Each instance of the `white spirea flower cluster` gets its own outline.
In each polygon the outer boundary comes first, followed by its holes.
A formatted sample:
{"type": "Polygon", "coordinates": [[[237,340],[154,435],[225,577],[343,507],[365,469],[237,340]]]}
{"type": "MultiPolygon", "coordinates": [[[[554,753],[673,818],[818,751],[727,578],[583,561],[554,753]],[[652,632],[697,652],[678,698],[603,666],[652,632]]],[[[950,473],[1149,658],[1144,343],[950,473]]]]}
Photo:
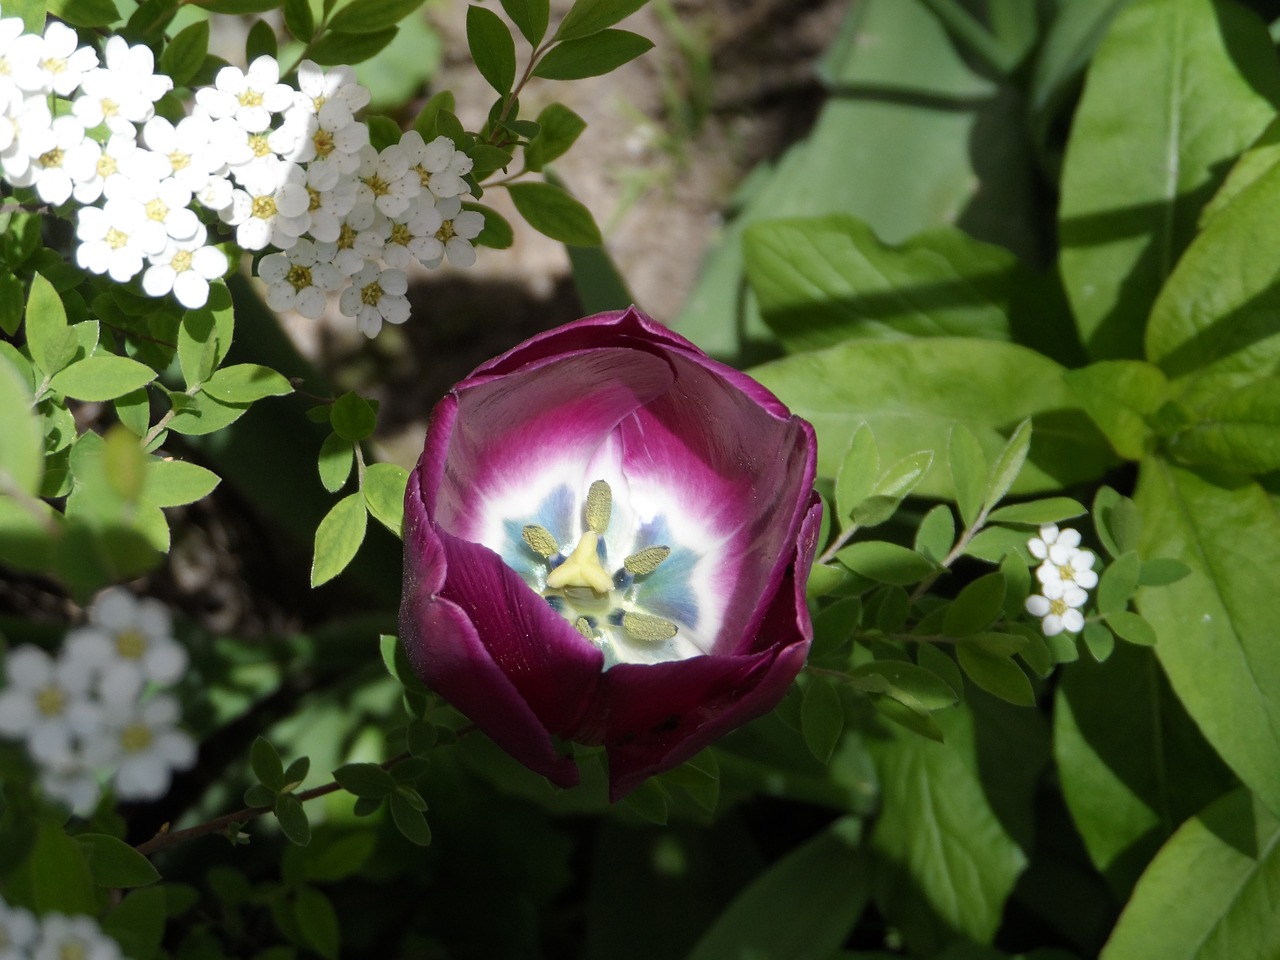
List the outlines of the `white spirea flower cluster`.
{"type": "Polygon", "coordinates": [[[210,242],[209,227],[219,222],[246,251],[271,250],[257,266],[271,307],[319,318],[329,293],[339,294],[339,307],[370,338],[386,323],[403,323],[409,316],[406,267],[414,260],[431,269],[447,260],[465,268],[476,261],[472,241],[483,229],[483,214],[461,209],[473,161],[444,136],[427,143],[413,131],[379,152],[370,143],[368,126],[355,116],[371,99],[347,65],[325,71],[309,60],[298,65],[298,90],[280,81],[280,64],[271,56],[260,56],[245,71],[231,65],[219,71],[213,86],[196,89],[191,113],[175,124],[155,113],[155,103],[173,87],[170,78],[155,74],[152,51],[114,36],[106,41],[102,66],[97,53],[62,23],[52,22],[42,36],[24,33],[21,19],[0,19],[0,174],[15,186],[30,187],[48,205],[77,202],[78,265],[123,283],[142,273],[142,287],[151,297],[172,294],[187,308],[206,304],[210,281],[227,272],[227,256],[210,242]]]}
{"type": "Polygon", "coordinates": [[[1025,604],[1028,613],[1041,619],[1041,628],[1045,636],[1054,636],[1063,632],[1078,633],[1085,627],[1082,609],[1088,599],[1088,591],[1097,585],[1099,578],[1093,568],[1096,558],[1092,551],[1080,548],[1081,534],[1072,528],[1059,529],[1054,523],[1039,527],[1039,536],[1028,540],[1028,549],[1034,557],[1042,561],[1035,571],[1041,593],[1030,595],[1025,604]]]}
{"type": "Polygon", "coordinates": [[[66,960],[71,957],[80,960],[124,960],[119,944],[102,931],[95,919],[84,915],[67,916],[54,911],[39,918],[26,909],[10,905],[0,898],[0,957],[4,960],[66,960]]]}
{"type": "Polygon", "coordinates": [[[87,625],[70,631],[57,657],[29,644],[10,650],[5,660],[6,684],[0,688],[0,735],[21,740],[38,768],[42,791],[83,815],[91,812],[99,800],[102,780],[109,779],[119,800],[156,799],[168,791],[172,770],[190,768],[197,754],[194,739],[176,727],[181,712],[177,699],[162,690],[182,677],[187,665],[187,651],[174,640],[168,610],[155,599],[138,599],[122,588],[111,588],[99,594],[89,609],[87,625]]]}

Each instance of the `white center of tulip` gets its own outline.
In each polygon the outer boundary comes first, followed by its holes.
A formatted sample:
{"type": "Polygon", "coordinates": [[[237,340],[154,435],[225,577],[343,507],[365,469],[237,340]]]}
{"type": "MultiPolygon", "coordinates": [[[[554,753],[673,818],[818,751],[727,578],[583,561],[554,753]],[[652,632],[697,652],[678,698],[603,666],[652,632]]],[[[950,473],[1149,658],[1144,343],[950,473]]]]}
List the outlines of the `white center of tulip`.
{"type": "Polygon", "coordinates": [[[584,512],[585,530],[572,550],[566,553],[550,532],[536,523],[524,526],[522,533],[525,543],[546,560],[550,567],[542,594],[559,613],[572,623],[582,636],[607,652],[616,633],[631,642],[658,643],[671,639],[679,630],[674,622],[636,608],[635,583],[655,571],[671,552],[666,545],[648,546],[625,558],[620,569],[611,574],[606,568],[602,538],[608,527],[612,511],[612,492],[605,480],[597,480],[590,486],[584,512]]]}

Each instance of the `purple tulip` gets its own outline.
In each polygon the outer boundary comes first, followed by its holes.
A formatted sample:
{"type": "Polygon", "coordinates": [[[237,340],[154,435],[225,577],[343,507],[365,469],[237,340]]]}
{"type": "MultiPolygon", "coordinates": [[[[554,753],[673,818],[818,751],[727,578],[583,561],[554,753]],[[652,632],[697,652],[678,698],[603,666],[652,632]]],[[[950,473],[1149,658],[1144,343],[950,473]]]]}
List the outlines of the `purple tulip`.
{"type": "Polygon", "coordinates": [[[400,635],[417,674],[515,758],[561,787],[578,783],[576,763],[558,752],[553,737],[606,747],[612,800],[618,800],[647,778],[686,761],[721,735],[775,706],[803,665],[812,634],[804,593],[822,510],[813,488],[816,452],[813,430],[749,377],[720,363],[635,309],[588,317],[535,337],[478,368],[441,400],[433,412],[422,457],[409,480],[405,508],[405,563],[400,635]]]}

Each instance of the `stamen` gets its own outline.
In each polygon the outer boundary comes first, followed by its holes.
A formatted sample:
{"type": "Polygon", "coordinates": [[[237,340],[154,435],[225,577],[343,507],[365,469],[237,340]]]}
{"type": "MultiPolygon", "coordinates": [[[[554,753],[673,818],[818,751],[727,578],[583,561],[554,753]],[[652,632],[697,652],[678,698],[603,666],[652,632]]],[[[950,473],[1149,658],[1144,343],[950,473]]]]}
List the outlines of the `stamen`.
{"type": "Polygon", "coordinates": [[[604,534],[610,520],[612,495],[609,485],[603,480],[597,480],[592,483],[587,494],[585,516],[587,525],[590,531],[597,534],[604,534]]]}
{"type": "Polygon", "coordinates": [[[652,573],[671,554],[671,549],[664,545],[647,547],[625,558],[623,565],[626,571],[635,576],[642,576],[652,573]]]}
{"type": "Polygon", "coordinates": [[[622,627],[631,639],[646,642],[660,642],[670,639],[675,636],[678,631],[677,625],[670,621],[653,615],[631,612],[626,612],[622,618],[622,627]]]}
{"type": "Polygon", "coordinates": [[[588,530],[582,537],[572,553],[564,562],[550,572],[547,578],[547,588],[558,589],[569,587],[587,587],[596,593],[602,595],[608,594],[612,589],[613,585],[612,579],[602,566],[597,552],[598,534],[588,530]]]}
{"type": "Polygon", "coordinates": [[[594,632],[589,621],[586,617],[579,617],[575,624],[577,631],[585,638],[591,640],[595,639],[594,632]]]}
{"type": "Polygon", "coordinates": [[[535,524],[524,525],[522,532],[522,538],[534,551],[546,558],[551,558],[559,552],[559,547],[553,535],[542,526],[535,524]]]}

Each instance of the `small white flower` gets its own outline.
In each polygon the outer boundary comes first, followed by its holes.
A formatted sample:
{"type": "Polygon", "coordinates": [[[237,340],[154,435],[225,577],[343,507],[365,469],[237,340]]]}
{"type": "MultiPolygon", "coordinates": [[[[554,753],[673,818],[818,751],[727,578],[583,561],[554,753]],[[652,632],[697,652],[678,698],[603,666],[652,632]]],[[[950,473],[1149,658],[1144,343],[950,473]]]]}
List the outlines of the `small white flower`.
{"type": "Polygon", "coordinates": [[[35,960],[121,960],[122,953],[117,943],[102,931],[95,920],[87,915],[67,916],[57,913],[48,913],[43,917],[40,937],[31,956],[35,960]]]}
{"type": "Polygon", "coordinates": [[[397,216],[408,210],[412,198],[422,190],[417,175],[410,171],[408,153],[398,145],[390,145],[379,153],[369,144],[359,150],[360,164],[358,171],[357,204],[374,205],[380,212],[389,217],[397,216]]]}
{"type": "MultiPolygon", "coordinates": [[[[145,219],[161,227],[162,232],[156,236],[147,235],[145,251],[149,255],[157,255],[163,250],[169,238],[182,241],[192,239],[202,227],[198,217],[190,207],[193,192],[173,176],[157,180],[143,175],[127,178],[121,192],[141,206],[145,219]]],[[[110,200],[120,196],[110,184],[103,189],[110,200]]]]}
{"type": "Polygon", "coordinates": [[[224,275],[228,268],[228,259],[222,251],[213,246],[206,245],[207,231],[202,227],[191,240],[179,241],[171,240],[161,253],[150,258],[151,265],[144,274],[142,285],[147,294],[154,297],[166,296],[171,292],[182,305],[190,309],[202,307],[207,303],[210,282],[224,275]]]}
{"type": "Polygon", "coordinates": [[[76,251],[76,261],[80,266],[97,274],[109,274],[113,280],[124,283],[142,271],[144,255],[151,250],[163,250],[166,240],[164,230],[160,225],[147,219],[141,205],[125,196],[119,199],[109,199],[103,207],[83,207],[78,211],[77,236],[81,242],[76,251]]]}
{"type": "Polygon", "coordinates": [[[309,197],[309,211],[311,218],[309,232],[315,240],[323,242],[336,242],[340,234],[344,218],[352,211],[356,201],[356,184],[354,180],[344,178],[327,187],[322,187],[320,183],[328,180],[325,169],[313,163],[307,167],[307,189],[309,197]]]}
{"type": "Polygon", "coordinates": [[[171,78],[154,73],[154,54],[144,45],[130,46],[121,36],[112,36],[107,41],[105,48],[106,65],[88,73],[81,84],[81,94],[72,105],[75,113],[89,129],[105,122],[112,133],[136,137],[136,124],[146,123],[154,114],[154,103],[173,87],[171,78]]]}
{"type": "Polygon", "coordinates": [[[195,195],[205,189],[210,180],[223,174],[226,166],[222,151],[213,143],[215,125],[204,116],[184,117],[176,126],[163,117],[155,117],[147,122],[142,131],[143,141],[152,153],[159,177],[174,177],[195,195]]]}
{"type": "Polygon", "coordinates": [[[9,179],[16,186],[33,186],[43,202],[56,206],[66,202],[70,197],[75,183],[92,178],[101,149],[94,143],[86,139],[83,125],[75,116],[62,116],[53,120],[45,130],[31,135],[24,143],[31,160],[21,174],[11,174],[9,179]]]}
{"type": "Polygon", "coordinates": [[[436,244],[426,243],[421,245],[422,254],[419,258],[423,265],[432,268],[438,267],[446,254],[451,265],[464,268],[473,265],[477,255],[470,241],[482,231],[484,223],[484,215],[476,211],[461,211],[461,197],[451,197],[436,201],[436,207],[442,217],[442,223],[435,235],[436,244]]]}
{"type": "Polygon", "coordinates": [[[288,85],[279,82],[279,65],[274,57],[264,55],[255,59],[246,72],[234,66],[225,67],[216,74],[214,87],[206,87],[196,91],[196,102],[214,119],[231,118],[245,130],[251,133],[259,133],[267,130],[271,123],[271,114],[282,112],[292,104],[294,91],[288,85]]]}
{"type": "Polygon", "coordinates": [[[99,722],[100,712],[89,696],[91,674],[86,666],[68,658],[55,659],[39,647],[24,645],[10,651],[6,661],[7,684],[0,692],[0,734],[24,740],[30,755],[40,764],[64,762],[72,757],[76,738],[88,734],[99,722]]]}
{"type": "Polygon", "coordinates": [[[8,95],[18,92],[21,88],[17,84],[13,75],[15,68],[22,60],[20,52],[22,46],[39,43],[39,38],[25,33],[25,23],[20,17],[11,18],[0,18],[0,103],[7,99],[8,95]]]}
{"type": "Polygon", "coordinates": [[[173,639],[171,618],[166,605],[152,598],[138,598],[124,588],[112,587],[98,593],[88,611],[88,625],[69,632],[66,642],[67,654],[103,676],[118,673],[133,678],[129,683],[104,685],[104,689],[126,687],[124,698],[134,698],[147,680],[167,685],[176,682],[186,669],[188,659],[185,649],[173,639]]]}
{"type": "Polygon", "coordinates": [[[325,294],[338,288],[345,278],[332,263],[337,249],[334,243],[313,243],[305,239],[300,239],[287,253],[273,253],[263,258],[258,265],[258,276],[268,285],[266,300],[269,307],[275,311],[294,310],[303,316],[313,319],[320,317],[324,310],[326,302],[325,294]]]}
{"type": "Polygon", "coordinates": [[[389,219],[379,216],[375,208],[370,205],[357,204],[342,220],[335,243],[336,249],[334,263],[344,278],[351,277],[363,269],[366,263],[380,258],[390,231],[389,219]]]}
{"type": "MultiPolygon", "coordinates": [[[[29,950],[35,942],[39,929],[37,920],[31,912],[23,908],[9,905],[0,898],[0,960],[26,960],[30,955],[29,950]]],[[[6,21],[0,21],[1,25],[6,21]]]]}
{"type": "Polygon", "coordinates": [[[420,133],[410,130],[401,137],[400,146],[407,152],[410,167],[419,178],[422,188],[429,191],[436,197],[442,199],[458,196],[468,191],[468,186],[462,178],[472,170],[473,162],[470,157],[455,148],[453,142],[444,136],[437,137],[429,144],[425,143],[420,133]]]}
{"type": "Polygon", "coordinates": [[[178,701],[171,696],[160,695],[144,703],[108,703],[104,717],[105,731],[91,749],[91,754],[100,757],[113,755],[119,758],[112,782],[118,798],[128,800],[144,800],[160,798],[168,790],[173,771],[190,768],[196,760],[196,744],[189,734],[175,727],[181,713],[178,701]]]}
{"type": "Polygon", "coordinates": [[[368,337],[373,338],[379,331],[384,321],[396,324],[402,323],[409,318],[410,308],[407,298],[403,295],[407,292],[407,277],[403,271],[394,269],[380,270],[376,264],[369,263],[352,277],[351,284],[340,296],[340,310],[344,315],[356,317],[358,329],[368,337]]]}
{"type": "Polygon", "coordinates": [[[51,21],[46,28],[43,36],[27,41],[24,37],[7,52],[13,80],[18,86],[29,92],[43,94],[51,92],[67,98],[78,87],[86,74],[98,65],[97,53],[90,47],[80,46],[77,34],[73,29],[58,21],[51,21]]]}
{"type": "Polygon", "coordinates": [[[424,261],[443,252],[443,245],[437,236],[443,224],[443,217],[428,193],[425,202],[420,202],[423,198],[417,198],[406,214],[392,221],[382,256],[387,265],[400,269],[407,269],[415,258],[424,261]]]}
{"type": "Polygon", "coordinates": [[[1051,583],[1042,585],[1042,593],[1029,596],[1025,602],[1025,609],[1034,616],[1042,618],[1042,631],[1046,637],[1064,632],[1077,633],[1085,626],[1083,616],[1078,608],[1083,606],[1088,596],[1085,590],[1073,584],[1051,583]]]}
{"type": "MultiPolygon", "coordinates": [[[[92,814],[101,797],[101,788],[93,768],[87,763],[82,750],[78,749],[60,762],[43,764],[39,772],[38,781],[40,788],[47,797],[60,801],[76,815],[86,817],[92,814]]],[[[5,954],[0,950],[0,960],[4,960],[5,954]]]]}
{"type": "Polygon", "coordinates": [[[1060,529],[1056,524],[1050,523],[1039,526],[1039,536],[1028,539],[1028,548],[1033,557],[1042,560],[1053,558],[1055,562],[1063,562],[1070,551],[1078,547],[1081,540],[1081,533],[1071,528],[1060,529]],[[1064,559],[1059,561],[1058,556],[1064,559]]]}
{"type": "Polygon", "coordinates": [[[357,82],[355,71],[349,66],[341,65],[331,68],[327,73],[313,61],[304,60],[299,63],[297,74],[299,90],[294,96],[293,109],[319,116],[321,126],[331,129],[349,122],[351,117],[370,102],[371,92],[357,82]]]}
{"type": "Polygon", "coordinates": [[[1091,550],[1076,549],[1064,555],[1058,551],[1053,551],[1057,558],[1064,562],[1057,562],[1052,558],[1041,564],[1036,571],[1037,578],[1043,585],[1051,582],[1072,583],[1086,590],[1094,588],[1098,584],[1099,578],[1097,572],[1092,569],[1096,558],[1091,550]]]}
{"type": "Polygon", "coordinates": [[[244,188],[234,191],[227,222],[236,227],[236,242],[247,250],[259,250],[270,244],[282,250],[289,249],[309,226],[311,198],[306,188],[306,174],[299,165],[285,163],[276,173],[257,168],[239,180],[244,188]]]}
{"type": "Polygon", "coordinates": [[[23,96],[11,101],[8,116],[10,144],[0,155],[0,161],[7,179],[13,182],[27,175],[32,159],[50,148],[50,134],[52,119],[47,98],[42,96],[23,96]]]}
{"type": "Polygon", "coordinates": [[[211,123],[210,134],[210,164],[215,160],[220,164],[215,169],[215,174],[221,175],[223,168],[238,180],[257,170],[276,171],[284,161],[271,147],[271,134],[267,132],[253,133],[246,131],[231,119],[209,121],[208,116],[197,111],[194,116],[211,123]]]}
{"type": "MultiPolygon", "coordinates": [[[[97,152],[97,156],[90,177],[76,181],[72,195],[79,204],[90,204],[95,202],[102,196],[108,180],[124,176],[123,169],[129,165],[129,158],[138,150],[136,141],[131,137],[113,133],[110,138],[97,152]]],[[[113,184],[113,190],[123,190],[123,184],[113,184]]]]}

